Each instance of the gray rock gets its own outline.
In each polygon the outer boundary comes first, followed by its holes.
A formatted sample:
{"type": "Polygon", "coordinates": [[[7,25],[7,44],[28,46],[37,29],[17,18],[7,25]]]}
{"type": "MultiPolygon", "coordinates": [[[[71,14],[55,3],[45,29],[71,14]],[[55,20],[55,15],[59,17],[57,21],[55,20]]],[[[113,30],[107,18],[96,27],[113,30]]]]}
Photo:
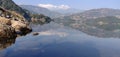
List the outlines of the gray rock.
{"type": "Polygon", "coordinates": [[[40,34],[38,32],[34,32],[33,35],[35,36],[40,34]]]}

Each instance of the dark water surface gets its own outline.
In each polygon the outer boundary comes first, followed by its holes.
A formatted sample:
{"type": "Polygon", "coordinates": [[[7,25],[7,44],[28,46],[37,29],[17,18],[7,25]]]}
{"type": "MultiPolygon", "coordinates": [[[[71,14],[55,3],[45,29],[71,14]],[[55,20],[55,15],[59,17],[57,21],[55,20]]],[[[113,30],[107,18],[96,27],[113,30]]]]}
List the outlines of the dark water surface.
{"type": "Polygon", "coordinates": [[[35,36],[32,35],[32,33],[25,36],[19,37],[15,40],[15,39],[6,40],[5,42],[3,41],[0,42],[1,46],[0,44],[0,57],[120,57],[120,39],[118,38],[100,38],[92,36],[90,36],[86,34],[76,30],[72,29],[59,25],[58,25],[54,23],[50,23],[52,24],[48,24],[41,26],[39,25],[33,26],[34,30],[34,32],[39,32],[39,35],[35,36]]]}

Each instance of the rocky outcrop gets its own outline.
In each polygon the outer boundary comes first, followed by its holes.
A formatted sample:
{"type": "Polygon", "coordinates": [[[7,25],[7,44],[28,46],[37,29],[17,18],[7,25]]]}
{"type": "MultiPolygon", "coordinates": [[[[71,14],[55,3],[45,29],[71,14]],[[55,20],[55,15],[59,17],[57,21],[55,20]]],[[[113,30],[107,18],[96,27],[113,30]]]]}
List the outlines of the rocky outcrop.
{"type": "Polygon", "coordinates": [[[33,30],[29,27],[29,23],[24,17],[17,13],[13,11],[9,11],[2,8],[0,8],[0,38],[13,38],[17,35],[15,34],[21,34],[19,35],[26,34],[32,31],[33,30]]]}
{"type": "Polygon", "coordinates": [[[28,33],[32,31],[33,30],[29,27],[30,26],[22,22],[18,21],[11,20],[11,25],[14,29],[15,28],[16,33],[20,34],[24,34],[23,35],[28,33]]]}
{"type": "Polygon", "coordinates": [[[16,34],[14,28],[8,25],[2,24],[0,22],[0,38],[15,38],[16,36],[16,34]]]}
{"type": "Polygon", "coordinates": [[[9,19],[3,18],[5,17],[0,17],[0,23],[2,24],[11,25],[11,20],[9,19]]]}

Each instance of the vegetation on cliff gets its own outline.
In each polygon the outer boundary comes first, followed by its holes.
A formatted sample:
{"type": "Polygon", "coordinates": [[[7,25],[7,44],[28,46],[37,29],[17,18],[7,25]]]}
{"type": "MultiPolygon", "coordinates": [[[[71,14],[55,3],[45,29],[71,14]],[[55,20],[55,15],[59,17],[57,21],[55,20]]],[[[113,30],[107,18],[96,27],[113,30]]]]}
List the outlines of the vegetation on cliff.
{"type": "Polygon", "coordinates": [[[28,21],[30,20],[30,16],[29,15],[26,11],[26,10],[23,9],[16,4],[11,0],[0,0],[0,7],[1,7],[8,10],[17,12],[18,13],[25,17],[28,21]]]}

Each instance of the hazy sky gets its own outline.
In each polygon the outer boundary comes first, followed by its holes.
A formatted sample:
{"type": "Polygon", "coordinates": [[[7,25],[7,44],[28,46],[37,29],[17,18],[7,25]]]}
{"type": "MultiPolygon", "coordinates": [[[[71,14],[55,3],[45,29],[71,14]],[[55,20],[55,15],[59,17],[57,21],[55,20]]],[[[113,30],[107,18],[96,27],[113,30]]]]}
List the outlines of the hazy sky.
{"type": "Polygon", "coordinates": [[[21,5],[21,4],[28,5],[37,5],[50,8],[62,8],[60,9],[65,8],[63,9],[71,8],[82,9],[80,10],[86,9],[99,8],[111,8],[120,9],[120,0],[13,0],[14,2],[21,5]]]}

